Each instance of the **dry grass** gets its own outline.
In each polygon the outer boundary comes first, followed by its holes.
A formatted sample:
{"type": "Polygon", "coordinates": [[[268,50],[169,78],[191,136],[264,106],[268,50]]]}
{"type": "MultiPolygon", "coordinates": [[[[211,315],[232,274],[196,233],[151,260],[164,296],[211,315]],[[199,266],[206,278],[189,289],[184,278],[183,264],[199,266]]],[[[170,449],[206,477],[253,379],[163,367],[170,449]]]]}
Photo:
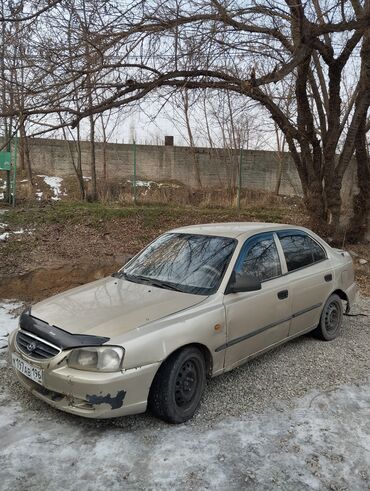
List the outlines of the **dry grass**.
{"type": "MultiPolygon", "coordinates": [[[[201,208],[236,208],[237,204],[237,190],[229,188],[224,189],[217,187],[198,190],[193,190],[179,182],[173,181],[164,181],[160,182],[146,181],[148,186],[138,186],[136,189],[136,204],[146,204],[165,205],[169,203],[182,206],[197,206],[201,208]]],[[[115,179],[111,181],[100,181],[99,186],[99,199],[106,204],[114,202],[118,202],[124,205],[131,205],[134,201],[134,195],[131,183],[126,180],[115,179]]],[[[272,193],[259,190],[254,190],[242,189],[241,194],[240,203],[242,208],[246,209],[251,208],[279,207],[285,198],[276,195],[272,193]]],[[[301,198],[294,198],[294,202],[301,203],[301,198]]],[[[139,182],[144,180],[142,179],[138,179],[139,182]]]]}
{"type": "MultiPolygon", "coordinates": [[[[237,190],[228,186],[224,188],[218,187],[193,190],[178,181],[164,181],[156,182],[148,180],[143,177],[137,176],[138,185],[136,189],[136,204],[166,205],[170,203],[176,206],[196,206],[202,208],[237,208],[237,190]]],[[[106,180],[100,178],[97,184],[99,201],[106,205],[116,203],[127,206],[134,203],[132,183],[129,178],[114,178],[106,180]]],[[[19,172],[17,178],[17,201],[22,205],[30,206],[36,201],[46,204],[52,201],[53,192],[39,175],[33,175],[34,184],[33,188],[27,178],[25,172],[19,172]],[[35,193],[43,193],[38,198],[35,193]]],[[[269,208],[279,208],[283,205],[285,199],[300,206],[301,200],[298,196],[293,198],[277,196],[272,193],[261,190],[242,189],[240,201],[242,209],[269,208]]],[[[78,182],[75,176],[65,176],[62,183],[63,201],[80,201],[80,192],[78,182]]],[[[85,184],[87,197],[91,195],[91,181],[86,179],[85,184]]]]}

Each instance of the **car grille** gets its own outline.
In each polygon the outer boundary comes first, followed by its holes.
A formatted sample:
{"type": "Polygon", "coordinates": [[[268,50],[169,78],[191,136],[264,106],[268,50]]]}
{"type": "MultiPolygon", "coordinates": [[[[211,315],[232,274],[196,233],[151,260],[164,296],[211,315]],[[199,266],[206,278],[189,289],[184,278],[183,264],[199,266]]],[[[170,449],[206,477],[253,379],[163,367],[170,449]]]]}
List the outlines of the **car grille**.
{"type": "Polygon", "coordinates": [[[28,356],[35,359],[44,359],[51,358],[55,356],[61,352],[61,349],[37,337],[32,334],[22,330],[19,330],[16,336],[16,340],[19,350],[28,356]]]}

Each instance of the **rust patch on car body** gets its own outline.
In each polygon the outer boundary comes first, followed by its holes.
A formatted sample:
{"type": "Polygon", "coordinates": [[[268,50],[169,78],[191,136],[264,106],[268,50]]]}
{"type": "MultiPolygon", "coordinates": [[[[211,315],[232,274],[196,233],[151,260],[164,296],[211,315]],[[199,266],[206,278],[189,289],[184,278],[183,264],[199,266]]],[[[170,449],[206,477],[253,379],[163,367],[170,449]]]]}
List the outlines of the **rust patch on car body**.
{"type": "Polygon", "coordinates": [[[125,398],[126,393],[127,392],[123,390],[117,392],[116,396],[112,397],[111,396],[109,392],[106,396],[98,395],[88,395],[87,394],[86,399],[90,404],[97,405],[104,404],[108,404],[110,405],[112,409],[117,409],[121,407],[122,407],[124,398],[125,398]]]}

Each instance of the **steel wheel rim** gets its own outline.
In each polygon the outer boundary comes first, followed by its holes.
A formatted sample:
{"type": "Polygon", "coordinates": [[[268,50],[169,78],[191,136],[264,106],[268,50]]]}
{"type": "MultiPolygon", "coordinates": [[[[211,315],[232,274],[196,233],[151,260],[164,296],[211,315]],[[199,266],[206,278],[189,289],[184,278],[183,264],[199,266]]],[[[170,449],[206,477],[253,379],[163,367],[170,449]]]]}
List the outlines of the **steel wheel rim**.
{"type": "Polygon", "coordinates": [[[177,406],[182,409],[186,409],[191,406],[198,391],[200,381],[199,372],[199,367],[195,359],[189,359],[184,362],[180,368],[177,374],[175,382],[175,401],[177,406]]]}
{"type": "Polygon", "coordinates": [[[336,332],[339,327],[340,323],[340,308],[337,302],[331,302],[327,307],[325,314],[325,326],[326,330],[328,333],[332,333],[336,332]]]}

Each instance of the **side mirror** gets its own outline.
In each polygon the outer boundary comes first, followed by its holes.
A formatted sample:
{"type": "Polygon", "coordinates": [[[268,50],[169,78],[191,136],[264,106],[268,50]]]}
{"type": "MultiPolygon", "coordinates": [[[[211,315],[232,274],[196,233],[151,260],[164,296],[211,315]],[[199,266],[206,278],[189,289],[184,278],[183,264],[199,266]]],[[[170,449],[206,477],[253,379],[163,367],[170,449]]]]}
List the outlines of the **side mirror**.
{"type": "Polygon", "coordinates": [[[243,292],[256,291],[261,289],[261,281],[249,274],[245,273],[237,276],[234,271],[230,278],[230,280],[225,292],[225,294],[236,293],[243,292]]]}

